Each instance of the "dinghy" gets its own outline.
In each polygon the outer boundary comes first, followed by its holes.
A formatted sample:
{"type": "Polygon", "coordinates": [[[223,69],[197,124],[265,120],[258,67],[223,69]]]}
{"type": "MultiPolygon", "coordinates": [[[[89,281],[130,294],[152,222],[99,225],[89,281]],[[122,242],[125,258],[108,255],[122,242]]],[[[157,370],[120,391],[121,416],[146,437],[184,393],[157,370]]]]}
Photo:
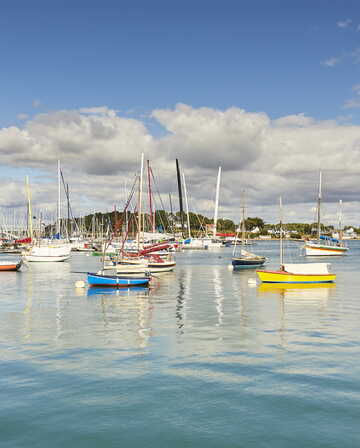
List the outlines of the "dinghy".
{"type": "Polygon", "coordinates": [[[118,275],[111,275],[92,273],[87,273],[87,279],[89,286],[113,287],[117,288],[122,287],[126,287],[137,286],[148,285],[152,277],[146,275],[135,277],[124,276],[118,275]]]}

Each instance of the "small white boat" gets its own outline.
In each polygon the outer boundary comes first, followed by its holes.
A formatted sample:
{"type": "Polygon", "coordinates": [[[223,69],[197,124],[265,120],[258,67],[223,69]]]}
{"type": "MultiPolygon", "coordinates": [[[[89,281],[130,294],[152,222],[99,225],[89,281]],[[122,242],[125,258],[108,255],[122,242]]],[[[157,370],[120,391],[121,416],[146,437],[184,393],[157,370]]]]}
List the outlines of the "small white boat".
{"type": "Polygon", "coordinates": [[[54,243],[52,244],[34,245],[27,250],[22,253],[23,257],[25,261],[32,262],[62,262],[69,259],[71,256],[71,244],[58,244],[54,243]]]}

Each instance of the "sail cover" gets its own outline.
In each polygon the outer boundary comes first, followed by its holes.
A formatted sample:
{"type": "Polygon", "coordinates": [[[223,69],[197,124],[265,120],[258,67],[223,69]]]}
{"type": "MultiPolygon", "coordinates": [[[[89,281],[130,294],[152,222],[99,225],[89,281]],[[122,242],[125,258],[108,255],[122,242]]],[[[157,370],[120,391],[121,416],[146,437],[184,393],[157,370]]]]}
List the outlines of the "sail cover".
{"type": "Polygon", "coordinates": [[[283,267],[285,271],[293,274],[311,274],[315,275],[322,274],[329,274],[330,263],[306,263],[304,264],[283,264],[283,267]]]}

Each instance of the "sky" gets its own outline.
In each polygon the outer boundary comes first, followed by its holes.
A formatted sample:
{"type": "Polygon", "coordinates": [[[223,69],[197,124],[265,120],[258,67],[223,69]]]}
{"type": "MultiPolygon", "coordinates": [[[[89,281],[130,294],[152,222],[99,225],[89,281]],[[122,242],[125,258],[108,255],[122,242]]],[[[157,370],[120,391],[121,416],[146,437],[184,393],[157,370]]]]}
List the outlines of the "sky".
{"type": "Polygon", "coordinates": [[[217,169],[220,164],[223,169],[220,197],[220,216],[238,220],[241,191],[246,188],[249,216],[259,215],[269,222],[278,221],[277,198],[282,195],[287,221],[313,221],[319,169],[323,171],[324,217],[330,224],[337,221],[338,200],[343,199],[344,224],[360,225],[358,173],[360,169],[360,11],[357,1],[233,0],[214,1],[110,0],[42,1],[2,0],[0,13],[1,89],[0,112],[0,142],[1,210],[24,210],[24,175],[30,176],[34,207],[51,213],[56,207],[56,165],[59,158],[69,185],[75,214],[110,210],[114,203],[121,209],[134,175],[139,169],[141,152],[150,159],[164,203],[169,192],[176,194],[175,158],[179,159],[186,176],[191,208],[211,216],[213,212],[217,169]]]}

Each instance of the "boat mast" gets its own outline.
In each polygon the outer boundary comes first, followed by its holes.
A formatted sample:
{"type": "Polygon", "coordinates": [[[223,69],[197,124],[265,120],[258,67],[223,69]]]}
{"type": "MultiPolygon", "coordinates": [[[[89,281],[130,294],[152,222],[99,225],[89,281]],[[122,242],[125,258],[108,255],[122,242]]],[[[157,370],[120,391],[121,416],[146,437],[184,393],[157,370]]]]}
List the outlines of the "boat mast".
{"type": "Polygon", "coordinates": [[[241,236],[242,242],[242,246],[244,245],[245,241],[245,236],[246,238],[245,231],[245,191],[243,191],[243,195],[242,212],[242,238],[241,236]]]}
{"type": "Polygon", "coordinates": [[[177,180],[178,186],[179,205],[180,209],[180,213],[181,227],[182,235],[184,235],[184,226],[183,207],[182,193],[181,182],[180,171],[178,159],[176,159],[177,180]]]}
{"type": "Polygon", "coordinates": [[[214,239],[216,237],[217,229],[218,212],[219,194],[220,187],[221,171],[221,166],[219,166],[217,179],[216,192],[215,205],[214,218],[213,235],[214,239]]]}
{"type": "Polygon", "coordinates": [[[184,172],[183,175],[183,180],[184,188],[185,200],[187,219],[188,237],[191,238],[190,220],[189,215],[188,199],[187,194],[186,184],[184,172]]]}
{"type": "Polygon", "coordinates": [[[280,268],[282,267],[283,263],[283,238],[282,219],[282,199],[281,195],[279,199],[280,217],[280,223],[279,221],[280,229],[280,268]]]}
{"type": "Polygon", "coordinates": [[[61,196],[61,178],[60,174],[61,170],[60,165],[60,160],[58,160],[58,193],[57,212],[57,233],[59,238],[60,238],[61,226],[61,218],[60,214],[61,212],[60,208],[61,196]]]}
{"type": "Polygon", "coordinates": [[[137,240],[138,252],[140,249],[140,235],[142,227],[142,197],[143,179],[143,175],[144,157],[144,153],[142,153],[141,156],[141,166],[139,182],[139,186],[138,205],[138,231],[137,240]]]}
{"type": "Polygon", "coordinates": [[[26,184],[27,204],[27,215],[28,221],[28,235],[31,239],[32,241],[33,237],[32,216],[31,198],[31,194],[29,182],[29,178],[30,177],[26,176],[26,184]]]}
{"type": "Polygon", "coordinates": [[[151,185],[150,169],[149,160],[147,160],[148,181],[148,189],[149,201],[150,215],[150,219],[151,223],[152,233],[155,233],[155,213],[153,210],[153,205],[151,185]]]}
{"type": "Polygon", "coordinates": [[[71,234],[71,230],[70,213],[70,206],[69,189],[69,185],[67,182],[66,187],[67,207],[67,228],[68,238],[70,241],[71,234]]]}
{"type": "Polygon", "coordinates": [[[339,200],[339,221],[338,226],[339,240],[341,241],[343,236],[342,233],[342,200],[339,200]]]}
{"type": "Polygon", "coordinates": [[[320,219],[321,221],[321,214],[320,209],[321,205],[322,193],[322,173],[320,170],[319,175],[319,192],[318,196],[317,215],[317,236],[318,242],[320,245],[321,226],[320,219]]]}

